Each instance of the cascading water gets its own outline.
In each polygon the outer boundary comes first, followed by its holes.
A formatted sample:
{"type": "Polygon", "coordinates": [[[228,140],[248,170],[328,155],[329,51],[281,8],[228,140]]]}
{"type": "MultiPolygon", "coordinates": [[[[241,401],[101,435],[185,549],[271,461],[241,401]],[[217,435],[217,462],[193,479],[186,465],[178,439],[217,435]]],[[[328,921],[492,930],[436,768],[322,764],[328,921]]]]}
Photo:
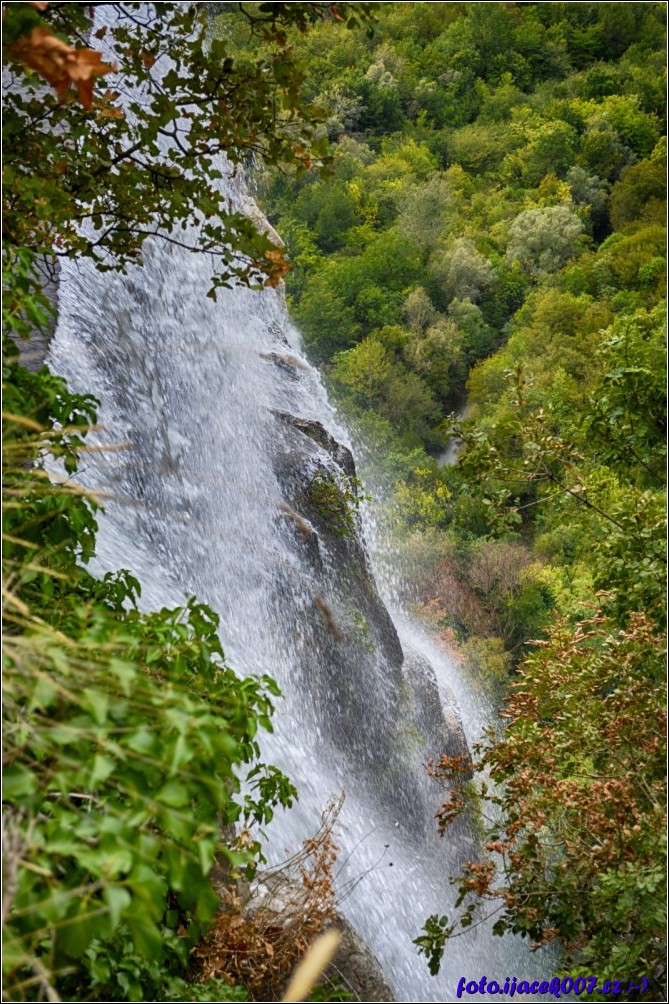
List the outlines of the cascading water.
{"type": "MultiPolygon", "coordinates": [[[[263,754],[281,766],[298,785],[300,804],[277,819],[271,831],[271,846],[281,853],[317,829],[320,813],[331,794],[344,789],[347,795],[342,817],[342,884],[367,871],[342,908],[377,954],[400,1000],[448,1001],[459,976],[511,976],[509,950],[482,928],[448,946],[442,977],[433,980],[411,942],[431,912],[449,912],[448,876],[461,850],[434,836],[433,806],[424,790],[419,751],[412,766],[415,795],[408,810],[404,790],[393,808],[392,775],[380,779],[387,789],[375,798],[383,766],[378,734],[396,718],[384,652],[367,654],[368,679],[361,679],[353,661],[348,667],[357,698],[370,708],[368,722],[349,721],[339,743],[331,725],[344,717],[339,691],[328,694],[328,642],[304,652],[308,623],[319,621],[312,567],[296,545],[294,528],[281,512],[285,494],[274,463],[292,429],[279,416],[286,413],[321,423],[343,439],[316,372],[301,358],[298,337],[289,324],[280,292],[236,289],[222,293],[215,304],[205,296],[210,282],[206,257],[155,242],[145,248],[144,263],[125,276],[98,273],[87,264],[65,264],[61,280],[59,321],[50,363],[76,390],[92,392],[102,401],[97,444],[106,448],[128,443],[127,449],[94,451],[86,456],[82,477],[87,486],[106,495],[106,514],[100,521],[95,572],[127,567],[143,582],[142,603],[147,609],[176,604],[193,593],[220,612],[227,658],[239,673],[271,673],[285,692],[263,754]],[[272,362],[289,351],[290,364],[272,362]]],[[[441,675],[449,669],[435,652],[441,675]]],[[[449,679],[456,695],[464,683],[449,679]]]]}
{"type": "MultiPolygon", "coordinates": [[[[431,790],[422,767],[429,741],[411,724],[411,675],[403,675],[401,642],[379,596],[360,540],[332,541],[312,526],[305,537],[290,516],[299,505],[300,487],[318,472],[346,464],[345,434],[337,423],[316,371],[302,357],[298,335],[289,323],[281,291],[254,292],[240,288],[219,292],[217,303],[206,297],[211,279],[207,257],[156,239],[145,243],[143,264],[123,275],[97,272],[89,262],[64,263],[59,292],[59,318],[49,363],[76,389],[99,397],[101,426],[91,438],[101,449],[86,455],[80,479],[106,499],[93,572],[129,568],[142,582],[142,604],[147,610],[177,604],[193,593],[221,615],[222,639],[229,663],[241,674],[270,673],[285,694],[277,709],[274,734],[264,741],[263,757],[283,768],[299,788],[299,805],[277,816],[270,829],[268,850],[278,858],[316,830],[328,797],[344,789],[346,798],[340,821],[342,910],[378,956],[399,1000],[452,1001],[459,978],[540,978],[541,962],[535,958],[530,976],[529,956],[517,942],[492,938],[485,923],[449,944],[439,978],[432,978],[412,943],[430,913],[450,913],[449,875],[473,849],[464,827],[440,842],[433,817],[440,792],[431,790]],[[338,624],[330,631],[323,610],[338,624]]],[[[427,653],[471,720],[476,702],[436,649],[427,653]]],[[[228,181],[230,200],[239,207],[250,203],[239,182],[228,181]]],[[[427,651],[404,625],[401,638],[427,651]]]]}

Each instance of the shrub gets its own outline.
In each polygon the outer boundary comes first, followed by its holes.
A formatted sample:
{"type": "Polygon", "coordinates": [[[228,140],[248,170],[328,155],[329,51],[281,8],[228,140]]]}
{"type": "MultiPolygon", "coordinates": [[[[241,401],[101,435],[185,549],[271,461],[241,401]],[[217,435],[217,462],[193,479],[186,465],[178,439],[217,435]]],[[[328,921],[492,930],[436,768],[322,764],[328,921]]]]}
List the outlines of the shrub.
{"type": "Polygon", "coordinates": [[[33,375],[11,363],[10,413],[6,417],[4,523],[11,542],[4,555],[6,594],[3,693],[6,822],[8,830],[3,967],[5,993],[8,1000],[31,1000],[65,993],[76,999],[185,999],[188,952],[219,905],[210,878],[215,867],[252,872],[261,856],[257,833],[238,843],[230,829],[238,821],[248,828],[268,822],[276,805],[290,805],[296,791],[281,772],[260,762],[256,731],[271,728],[272,697],[280,693],[270,677],[241,679],[226,665],[218,633],[218,615],[191,599],[184,608],[143,614],[135,607],[140,584],[126,572],[94,579],[82,565],[94,553],[96,504],[73,480],[84,435],[95,416],[93,399],[69,394],[63,381],[43,370],[33,375]],[[47,477],[46,461],[62,460],[67,477],[47,477]]]}
{"type": "Polygon", "coordinates": [[[351,537],[355,532],[359,506],[365,497],[360,493],[361,483],[357,478],[340,472],[327,472],[320,469],[310,481],[305,491],[305,495],[308,501],[325,521],[328,528],[338,537],[351,537]]]}
{"type": "MultiPolygon", "coordinates": [[[[506,731],[500,738],[490,735],[475,768],[481,779],[472,792],[469,765],[447,756],[430,772],[455,786],[440,815],[443,829],[473,800],[473,810],[482,814],[486,825],[485,859],[467,864],[458,881],[462,926],[469,927],[481,899],[496,916],[493,932],[526,935],[537,947],[557,940],[561,946],[560,975],[587,976],[596,969],[601,980],[629,973],[642,973],[646,981],[637,999],[653,1001],[664,993],[664,947],[666,859],[665,818],[665,758],[661,741],[665,728],[665,639],[642,613],[633,614],[628,630],[622,631],[599,611],[572,628],[564,621],[556,623],[548,639],[525,661],[505,709],[506,731]],[[489,777],[500,787],[491,792],[489,777]]],[[[456,933],[458,922],[444,917],[437,927],[430,923],[418,942],[437,970],[445,942],[456,933]]]]}
{"type": "Polygon", "coordinates": [[[583,224],[573,210],[566,206],[555,206],[523,211],[516,218],[510,228],[507,258],[511,262],[518,261],[529,274],[537,278],[556,271],[578,252],[579,239],[584,229],[583,224]]]}

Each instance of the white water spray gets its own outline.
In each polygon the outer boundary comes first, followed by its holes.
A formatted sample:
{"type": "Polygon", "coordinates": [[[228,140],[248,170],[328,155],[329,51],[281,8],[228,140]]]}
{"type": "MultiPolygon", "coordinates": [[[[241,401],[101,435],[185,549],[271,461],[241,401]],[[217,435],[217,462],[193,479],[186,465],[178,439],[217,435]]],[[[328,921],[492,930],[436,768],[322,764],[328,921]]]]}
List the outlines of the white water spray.
{"type": "MultiPolygon", "coordinates": [[[[92,570],[97,574],[126,567],[141,581],[144,609],[176,605],[192,593],[219,612],[226,658],[239,674],[270,673],[286,695],[277,708],[274,734],[263,743],[264,758],[279,765],[299,787],[298,807],[278,815],[270,830],[269,852],[278,858],[315,832],[328,797],[343,789],[347,795],[340,823],[342,909],[379,958],[398,1000],[451,1001],[461,975],[469,979],[541,978],[541,962],[512,940],[493,939],[485,924],[448,944],[440,977],[431,978],[413,943],[429,913],[450,914],[453,897],[448,880],[472,842],[438,838],[432,814],[439,792],[432,792],[422,770],[422,752],[407,739],[399,757],[405,773],[395,778],[380,744],[385,720],[390,734],[399,701],[386,651],[398,643],[390,622],[377,633],[392,638],[359,661],[334,654],[332,643],[313,648],[314,596],[339,574],[326,559],[319,587],[314,584],[313,566],[295,544],[294,526],[281,514],[286,494],[276,466],[290,449],[290,433],[280,414],[319,422],[340,442],[346,442],[315,370],[302,357],[299,337],[288,320],[281,291],[221,290],[216,303],[206,297],[211,278],[207,257],[153,238],[144,245],[143,264],[123,275],[97,272],[89,261],[64,263],[59,293],[59,319],[49,361],[75,391],[93,393],[101,400],[100,427],[90,438],[98,446],[129,446],[87,454],[80,479],[107,499],[92,570]],[[343,683],[327,688],[335,674],[350,673],[351,704],[366,713],[347,717],[343,683]],[[287,354],[293,362],[276,365],[287,354]]],[[[466,725],[479,732],[478,703],[441,654],[400,624],[401,641],[409,640],[433,658],[439,678],[455,692],[466,725]]],[[[231,203],[248,206],[248,198],[238,182],[228,182],[231,203]]]]}

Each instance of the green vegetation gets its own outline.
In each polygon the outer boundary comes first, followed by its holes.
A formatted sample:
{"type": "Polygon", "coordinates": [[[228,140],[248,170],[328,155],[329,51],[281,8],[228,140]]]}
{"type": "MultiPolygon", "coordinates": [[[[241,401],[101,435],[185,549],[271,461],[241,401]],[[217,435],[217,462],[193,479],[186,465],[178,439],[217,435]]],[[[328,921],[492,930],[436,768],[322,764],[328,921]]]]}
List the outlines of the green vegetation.
{"type": "Polygon", "coordinates": [[[239,679],[225,663],[215,613],[191,599],[185,608],[142,614],[136,607],[140,584],[124,571],[96,580],[82,566],[94,552],[97,502],[71,482],[89,423],[96,421],[93,399],[69,394],[63,382],[44,369],[32,375],[9,360],[5,370],[4,553],[7,595],[3,677],[6,832],[5,887],[8,892],[3,965],[5,991],[11,1000],[40,1000],[53,984],[71,999],[116,1000],[169,999],[246,999],[243,991],[223,984],[190,990],[184,980],[190,951],[219,905],[211,880],[212,868],[253,872],[261,856],[256,827],[270,820],[275,805],[290,805],[296,791],[279,771],[258,761],[257,730],[271,728],[271,696],[280,693],[271,679],[239,679]],[[46,462],[58,456],[64,463],[67,478],[47,477],[46,462]],[[230,828],[237,822],[243,839],[235,838],[230,828]],[[248,795],[240,794],[243,778],[248,779],[248,795]]]}
{"type": "Polygon", "coordinates": [[[251,11],[228,14],[236,24],[236,35],[256,33],[265,40],[262,53],[211,34],[202,5],[164,4],[157,13],[138,2],[114,6],[117,17],[112,27],[98,27],[92,40],[115,46],[121,66],[103,63],[91,70],[93,50],[71,47],[91,29],[91,11],[85,4],[48,5],[41,12],[28,3],[12,5],[5,20],[4,56],[23,83],[8,90],[4,119],[5,143],[4,180],[11,193],[4,203],[4,237],[10,255],[22,246],[51,257],[91,257],[100,269],[120,269],[139,258],[143,242],[150,236],[208,253],[212,269],[212,290],[236,281],[277,283],[285,269],[281,253],[244,214],[231,212],[228,200],[219,185],[221,152],[236,166],[255,155],[268,164],[286,163],[301,169],[322,165],[326,144],[313,136],[316,118],[300,96],[301,71],[292,59],[283,34],[289,24],[303,30],[311,18],[325,15],[327,5],[251,5],[251,11]],[[93,100],[93,76],[105,77],[120,68],[124,87],[139,88],[125,109],[119,103],[120,93],[99,80],[97,97],[93,100]],[[35,71],[55,87],[56,93],[35,86],[35,76],[20,69],[35,71]],[[158,75],[151,68],[168,54],[172,64],[168,72],[158,75]],[[197,241],[183,234],[189,224],[201,224],[197,241]],[[68,85],[77,85],[79,101],[74,100],[68,85]]]}
{"type": "Polygon", "coordinates": [[[258,732],[270,729],[276,685],[269,676],[240,679],[225,662],[216,613],[193,598],[181,609],[140,612],[140,583],[123,571],[96,579],[85,569],[95,550],[97,500],[75,481],[87,433],[96,420],[96,400],[73,393],[45,367],[32,373],[19,362],[20,341],[49,327],[53,311],[42,284],[59,257],[92,259],[100,270],[120,269],[137,260],[148,235],[176,244],[195,239],[188,224],[201,223],[195,249],[207,253],[212,269],[212,291],[231,282],[276,284],[285,270],[284,255],[243,216],[231,213],[218,185],[217,156],[222,150],[235,166],[252,154],[300,169],[324,163],[325,143],[313,134],[318,117],[300,97],[301,71],[293,61],[283,33],[289,25],[303,31],[314,18],[355,16],[345,4],[240,5],[226,12],[238,38],[258,34],[264,49],[211,37],[201,5],[162,3],[156,13],[141,2],[117,5],[114,26],[92,30],[90,4],[16,3],[4,10],[3,62],[14,77],[4,114],[3,344],[4,804],[5,814],[3,1000],[247,1000],[255,967],[276,989],[286,978],[310,936],[322,926],[327,875],[290,929],[291,951],[269,966],[266,929],[227,911],[255,942],[244,954],[246,967],[213,972],[204,940],[225,890],[252,876],[263,858],[260,828],[297,795],[284,774],[259,760],[258,732]],[[105,86],[115,68],[82,43],[92,31],[91,42],[113,42],[120,62],[119,91],[105,86]],[[174,66],[159,78],[150,69],[168,52],[174,66]],[[143,96],[122,107],[119,92],[139,87],[143,96]],[[198,948],[199,978],[193,967],[192,949],[198,948]]]}
{"type": "MultiPolygon", "coordinates": [[[[646,1000],[662,993],[664,926],[659,890],[664,879],[663,678],[665,456],[665,9],[654,3],[408,4],[377,5],[375,36],[350,38],[330,23],[294,41],[296,54],[310,66],[304,93],[330,111],[322,128],[334,143],[333,178],[266,172],[263,191],[271,220],[286,241],[294,267],[287,280],[291,306],[310,352],[357,432],[369,482],[388,497],[387,519],[413,573],[422,611],[494,689],[507,679],[506,730],[490,737],[474,764],[500,785],[493,793],[482,783],[477,805],[499,801],[504,822],[491,826],[484,855],[460,876],[460,918],[432,918],[417,943],[436,972],[446,939],[471,922],[482,899],[496,915],[496,933],[513,930],[540,944],[559,940],[564,970],[627,979],[643,972],[650,982],[646,1000]],[[434,458],[453,434],[463,440],[457,465],[441,468],[434,458]],[[453,418],[467,400],[466,422],[453,418]]],[[[444,826],[468,799],[459,764],[445,758],[433,773],[455,787],[441,817],[444,826]]]]}
{"type": "Polygon", "coordinates": [[[324,520],[329,530],[339,537],[349,537],[354,534],[360,505],[365,496],[360,493],[361,483],[356,477],[349,476],[340,472],[334,473],[319,470],[310,481],[305,491],[306,501],[313,506],[324,520]]]}
{"type": "MultiPolygon", "coordinates": [[[[276,284],[286,272],[285,254],[229,208],[219,188],[218,153],[237,165],[258,156],[262,197],[293,261],[287,292],[306,343],[361,440],[371,478],[388,499],[388,522],[414,574],[419,606],[493,686],[508,690],[505,726],[476,753],[474,784],[462,779],[469,765],[444,756],[430,771],[451,788],[439,820],[444,829],[470,799],[483,814],[483,855],[461,873],[458,917],[431,917],[417,943],[436,973],[445,944],[490,908],[498,935],[512,930],[539,944],[558,942],[564,972],[649,980],[648,1001],[663,994],[664,770],[663,740],[665,171],[664,8],[657,3],[408,3],[373,5],[377,26],[372,38],[345,28],[367,18],[367,4],[232,4],[208,27],[199,4],[125,4],[116,27],[96,30],[90,42],[115,40],[123,89],[145,89],[125,112],[100,55],[76,42],[88,37],[92,7],[82,4],[7,4],[3,58],[18,81],[7,93],[3,240],[5,429],[5,758],[6,772],[5,993],[10,1000],[243,1000],[251,984],[204,959],[193,982],[191,949],[233,937],[233,916],[208,929],[216,907],[212,880],[253,873],[262,856],[259,828],[295,795],[288,779],[258,759],[257,732],[270,727],[272,680],[240,680],[225,663],[214,612],[192,600],[181,610],[139,612],[139,584],[124,571],[97,581],[85,569],[95,547],[97,503],[74,480],[96,405],[44,369],[32,374],[18,363],[17,344],[51,319],[37,262],[89,258],[102,270],[137,262],[148,235],[179,243],[195,222],[213,271],[211,292],[234,281],[276,284]],[[434,458],[454,434],[463,441],[457,466],[440,467],[434,458]],[[175,65],[160,81],[150,70],[167,52],[175,65]],[[466,398],[467,421],[454,421],[466,398]]],[[[309,489],[311,504],[336,532],[349,533],[357,510],[357,485],[316,476],[309,489]]]]}

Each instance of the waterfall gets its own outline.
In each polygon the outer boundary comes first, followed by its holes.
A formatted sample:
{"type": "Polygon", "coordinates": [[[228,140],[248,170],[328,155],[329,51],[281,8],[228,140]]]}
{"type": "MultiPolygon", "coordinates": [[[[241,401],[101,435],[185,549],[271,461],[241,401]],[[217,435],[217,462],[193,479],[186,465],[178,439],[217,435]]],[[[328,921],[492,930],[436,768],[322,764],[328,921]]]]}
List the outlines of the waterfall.
{"type": "MultiPolygon", "coordinates": [[[[126,567],[141,581],[143,609],[177,605],[192,593],[220,613],[222,640],[228,661],[239,674],[268,673],[278,681],[285,697],[278,702],[274,733],[263,740],[263,758],[280,766],[298,786],[298,806],[277,815],[269,829],[268,851],[278,859],[315,831],[330,795],[347,793],[339,824],[341,908],[378,957],[399,1000],[452,1001],[459,979],[542,978],[547,970],[512,939],[494,939],[485,924],[448,944],[439,978],[432,978],[412,943],[430,913],[451,914],[453,895],[448,880],[473,847],[464,828],[440,841],[433,816],[440,797],[424,774],[425,742],[402,728],[402,649],[430,659],[440,681],[453,691],[467,730],[479,732],[481,705],[442,654],[405,622],[396,629],[379,598],[362,543],[369,526],[360,527],[358,541],[335,545],[321,539],[318,555],[285,514],[287,486],[297,471],[307,478],[334,463],[332,443],[348,445],[319,378],[302,354],[299,335],[289,321],[281,290],[223,289],[215,302],[207,298],[211,266],[206,256],[152,238],[144,245],[143,266],[130,267],[126,274],[97,272],[89,261],[66,261],[62,269],[57,330],[50,348],[50,364],[75,391],[93,393],[101,400],[98,428],[88,437],[96,449],[83,456],[80,480],[104,500],[93,574],[126,567]],[[343,642],[329,635],[316,601],[321,596],[342,627],[343,642]],[[299,431],[311,424],[333,437],[323,445],[299,431]]],[[[240,181],[227,180],[231,202],[240,208],[252,205],[240,181]]]]}
{"type": "MultiPolygon", "coordinates": [[[[279,816],[270,830],[270,847],[280,855],[317,829],[320,812],[332,793],[347,792],[341,823],[342,886],[366,872],[342,907],[378,956],[400,1000],[448,1000],[460,976],[513,977],[508,947],[482,927],[448,946],[441,977],[431,978],[411,942],[431,912],[448,913],[452,896],[447,880],[459,858],[458,847],[436,838],[428,803],[409,819],[402,797],[374,799],[377,736],[363,723],[349,722],[346,737],[338,744],[330,726],[337,696],[327,693],[328,647],[304,653],[305,622],[316,619],[312,568],[295,544],[294,528],[280,510],[285,496],[274,462],[291,431],[279,417],[286,413],[324,425],[340,442],[347,437],[338,425],[317,373],[302,357],[298,335],[289,322],[280,291],[234,289],[220,293],[216,304],[206,297],[210,276],[206,257],[155,241],[145,247],[143,267],[133,267],[127,275],[99,273],[87,262],[64,264],[60,290],[60,314],[49,362],[78,391],[92,392],[101,400],[100,426],[90,438],[100,449],[83,456],[82,481],[105,499],[93,572],[100,574],[123,566],[142,581],[142,605],[149,610],[180,603],[186,594],[195,594],[218,611],[227,659],[239,673],[271,673],[283,689],[273,733],[265,742],[263,755],[283,768],[299,787],[299,805],[279,816]],[[310,692],[309,670],[317,680],[310,692]]],[[[368,681],[357,680],[357,666],[347,666],[378,721],[391,720],[393,700],[381,653],[368,681]]],[[[441,653],[429,652],[439,674],[458,695],[467,684],[453,675],[441,653]]],[[[418,756],[413,783],[418,793],[426,786],[418,756]]],[[[461,708],[477,703],[474,695],[464,693],[461,708]]]]}

